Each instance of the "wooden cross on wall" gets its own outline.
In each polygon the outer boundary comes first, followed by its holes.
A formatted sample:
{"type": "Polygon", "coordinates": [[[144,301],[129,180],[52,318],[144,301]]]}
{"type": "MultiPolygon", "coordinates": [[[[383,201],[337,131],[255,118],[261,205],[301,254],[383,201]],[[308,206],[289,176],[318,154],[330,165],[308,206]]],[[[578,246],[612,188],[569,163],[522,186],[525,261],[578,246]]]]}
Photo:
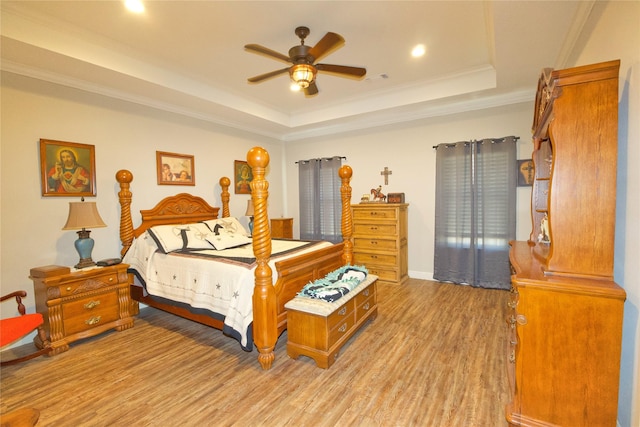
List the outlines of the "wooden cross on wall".
{"type": "Polygon", "coordinates": [[[388,167],[385,166],[383,171],[380,172],[381,175],[384,175],[385,181],[385,185],[388,185],[388,176],[392,174],[392,171],[389,170],[388,167]]]}

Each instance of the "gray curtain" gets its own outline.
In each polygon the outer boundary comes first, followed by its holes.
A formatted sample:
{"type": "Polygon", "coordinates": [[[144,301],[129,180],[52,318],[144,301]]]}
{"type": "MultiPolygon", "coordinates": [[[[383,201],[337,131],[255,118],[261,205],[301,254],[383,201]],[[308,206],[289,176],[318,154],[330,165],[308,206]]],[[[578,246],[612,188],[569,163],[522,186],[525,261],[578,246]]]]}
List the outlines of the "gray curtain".
{"type": "Polygon", "coordinates": [[[436,195],[434,276],[436,280],[467,284],[478,287],[502,289],[510,289],[509,241],[515,239],[516,197],[517,174],[516,145],[517,137],[458,142],[454,144],[441,144],[436,147],[436,195]]]}
{"type": "Polygon", "coordinates": [[[341,221],[342,209],[340,194],[341,181],[338,172],[342,163],[342,157],[336,156],[329,158],[305,160],[298,162],[299,172],[300,229],[300,240],[324,240],[337,243],[342,241],[341,221]]]}

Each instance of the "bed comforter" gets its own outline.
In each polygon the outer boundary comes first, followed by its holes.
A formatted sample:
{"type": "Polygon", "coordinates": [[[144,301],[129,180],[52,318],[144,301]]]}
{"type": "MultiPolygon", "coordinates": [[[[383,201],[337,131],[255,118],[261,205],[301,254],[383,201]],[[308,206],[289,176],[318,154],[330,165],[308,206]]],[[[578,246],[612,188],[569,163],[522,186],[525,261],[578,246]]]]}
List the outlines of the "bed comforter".
{"type": "MultiPolygon", "coordinates": [[[[238,339],[243,349],[250,351],[254,348],[251,337],[251,325],[253,318],[253,308],[252,299],[255,281],[254,272],[256,265],[252,244],[220,251],[211,249],[192,251],[178,251],[166,254],[161,252],[150,235],[146,232],[135,240],[123,259],[130,266],[130,270],[139,280],[147,293],[153,296],[184,304],[196,309],[204,309],[223,319],[225,327],[223,332],[238,339]]],[[[272,244],[272,255],[269,265],[275,273],[275,262],[331,245],[329,242],[314,242],[273,239],[272,244]]],[[[278,278],[274,275],[274,283],[278,278]]]]}

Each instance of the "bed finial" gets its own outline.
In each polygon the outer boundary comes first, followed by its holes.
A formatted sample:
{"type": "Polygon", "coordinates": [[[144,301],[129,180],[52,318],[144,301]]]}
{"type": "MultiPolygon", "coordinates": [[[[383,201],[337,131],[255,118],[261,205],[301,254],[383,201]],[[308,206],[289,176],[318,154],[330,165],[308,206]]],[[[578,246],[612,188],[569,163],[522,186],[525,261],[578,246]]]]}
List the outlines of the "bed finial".
{"type": "Polygon", "coordinates": [[[229,202],[230,198],[229,187],[231,182],[228,177],[221,177],[219,181],[221,188],[221,200],[223,209],[222,216],[224,218],[230,217],[229,202]]]}
{"type": "Polygon", "coordinates": [[[129,189],[133,178],[132,172],[123,169],[118,171],[115,176],[120,186],[120,192],[118,193],[119,201],[121,206],[120,239],[123,246],[121,250],[121,257],[127,252],[133,241],[133,223],[132,221],[130,207],[132,199],[132,194],[129,189]]]}
{"type": "Polygon", "coordinates": [[[254,255],[256,259],[255,284],[253,298],[254,322],[254,341],[259,353],[258,359],[263,369],[267,370],[271,368],[272,363],[275,357],[274,350],[277,339],[277,313],[274,309],[276,302],[276,295],[272,280],[272,270],[268,263],[271,255],[271,236],[267,211],[268,189],[268,183],[265,178],[265,173],[270,159],[267,151],[261,147],[253,147],[247,154],[247,162],[252,169],[253,179],[250,184],[251,188],[251,195],[254,207],[253,245],[254,255]],[[256,322],[256,318],[261,320],[256,322]]]}
{"type": "Polygon", "coordinates": [[[344,244],[343,254],[342,258],[345,265],[351,265],[353,257],[353,252],[352,231],[353,233],[351,202],[352,189],[350,185],[350,180],[353,173],[352,168],[348,165],[344,165],[340,168],[338,173],[341,179],[342,183],[340,190],[341,194],[342,208],[342,232],[344,244]]]}

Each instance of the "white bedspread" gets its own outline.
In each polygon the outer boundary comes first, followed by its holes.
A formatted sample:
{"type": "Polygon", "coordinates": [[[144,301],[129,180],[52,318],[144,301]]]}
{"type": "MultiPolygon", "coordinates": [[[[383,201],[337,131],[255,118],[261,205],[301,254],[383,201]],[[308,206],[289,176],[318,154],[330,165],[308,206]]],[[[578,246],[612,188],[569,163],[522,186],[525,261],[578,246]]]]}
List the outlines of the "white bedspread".
{"type": "MultiPolygon", "coordinates": [[[[254,274],[255,266],[252,244],[222,251],[210,250],[197,251],[200,255],[180,253],[164,254],[160,252],[152,238],[146,232],[135,240],[123,259],[139,276],[144,282],[146,291],[152,295],[187,304],[192,307],[205,309],[221,315],[224,319],[224,323],[240,337],[240,343],[244,349],[252,349],[252,343],[248,342],[247,331],[252,322],[252,298],[254,287],[254,274]]],[[[277,280],[274,262],[332,245],[328,242],[305,242],[290,240],[272,240],[272,256],[269,264],[274,273],[273,282],[277,280]]]]}

